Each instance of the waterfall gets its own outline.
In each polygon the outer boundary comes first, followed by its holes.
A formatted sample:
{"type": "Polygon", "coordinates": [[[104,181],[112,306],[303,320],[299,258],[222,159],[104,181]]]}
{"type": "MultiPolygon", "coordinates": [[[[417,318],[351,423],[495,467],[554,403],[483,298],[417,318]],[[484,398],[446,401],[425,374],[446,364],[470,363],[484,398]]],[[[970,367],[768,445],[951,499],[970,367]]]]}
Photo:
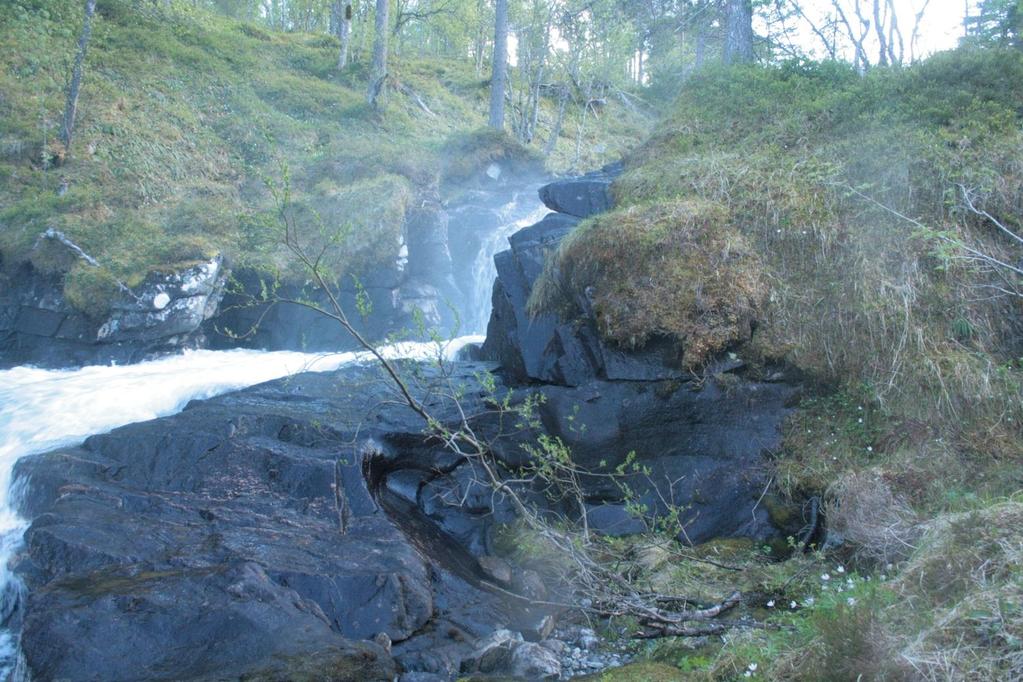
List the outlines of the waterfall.
{"type": "Polygon", "coordinates": [[[480,250],[477,254],[472,266],[472,299],[469,303],[469,310],[473,313],[468,328],[477,333],[485,333],[492,309],[492,288],[497,275],[493,257],[499,252],[509,247],[508,238],[517,231],[541,220],[550,210],[538,200],[537,188],[532,186],[514,194],[512,200],[498,209],[502,219],[498,228],[483,238],[480,250]]]}
{"type": "MultiPolygon", "coordinates": [[[[21,457],[79,443],[89,436],[131,423],[154,419],[179,412],[190,400],[206,398],[303,371],[330,371],[349,363],[372,361],[368,353],[310,354],[286,351],[268,352],[249,350],[212,351],[198,350],[128,366],[91,366],[69,370],[47,370],[30,367],[20,367],[0,372],[0,593],[0,616],[5,622],[17,608],[22,589],[10,572],[8,563],[19,550],[28,521],[17,515],[17,486],[11,487],[14,464],[21,457]]],[[[480,336],[461,337],[445,343],[400,343],[382,348],[387,358],[452,359],[464,345],[483,341],[480,336]]],[[[16,636],[8,629],[0,630],[0,678],[7,679],[7,671],[16,663],[16,636]]]]}

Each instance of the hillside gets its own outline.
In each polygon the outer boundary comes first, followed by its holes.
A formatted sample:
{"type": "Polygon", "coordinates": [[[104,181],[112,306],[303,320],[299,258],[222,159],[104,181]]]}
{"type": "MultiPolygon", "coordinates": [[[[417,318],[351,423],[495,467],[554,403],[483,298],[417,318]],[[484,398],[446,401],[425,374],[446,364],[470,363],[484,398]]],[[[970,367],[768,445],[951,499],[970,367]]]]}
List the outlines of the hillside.
{"type": "MultiPolygon", "coordinates": [[[[603,338],[624,348],[639,348],[656,339],[673,339],[681,361],[697,371],[720,351],[733,351],[755,369],[782,364],[801,372],[813,389],[790,419],[782,447],[772,465],[773,513],[795,533],[820,511],[828,518],[830,561],[859,572],[848,585],[828,562],[806,563],[797,556],[775,575],[747,564],[748,588],[762,593],[767,607],[778,607],[779,632],[752,631],[701,651],[669,647],[660,651],[667,661],[721,680],[758,668],[769,679],[1005,679],[1021,674],[1019,612],[992,606],[1019,602],[1020,572],[1008,568],[1023,539],[1014,521],[1023,480],[1023,290],[1019,210],[1023,197],[1019,161],[1023,138],[1023,57],[1019,52],[958,50],[902,69],[878,69],[861,78],[849,66],[807,63],[710,71],[693,78],[650,140],[626,157],[626,173],[615,183],[616,211],[585,221],[564,241],[531,298],[532,310],[582,315],[578,301],[589,300],[603,338]]],[[[661,571],[692,590],[704,589],[713,579],[664,566],[661,571]]],[[[725,548],[722,558],[757,563],[756,555],[725,548]]],[[[734,573],[719,571],[720,583],[734,583],[734,573]]]]}
{"type": "MultiPolygon", "coordinates": [[[[338,267],[367,267],[392,256],[404,214],[414,195],[437,194],[439,183],[453,187],[500,157],[534,163],[554,121],[557,103],[544,101],[534,150],[521,148],[509,138],[478,131],[485,123],[487,82],[467,63],[398,55],[392,64],[390,96],[379,111],[367,105],[365,60],[337,73],[337,40],[323,35],[276,32],[207,12],[114,0],[99,0],[86,66],[73,147],[67,159],[56,137],[64,105],[64,90],[81,23],[81,3],[71,1],[20,0],[0,6],[0,258],[9,271],[27,259],[44,272],[69,266],[36,243],[49,226],[63,232],[104,267],[71,266],[65,289],[71,303],[99,317],[116,291],[115,280],[134,287],[149,271],[175,269],[221,252],[234,264],[285,265],[273,219],[270,184],[290,191],[290,202],[304,215],[351,228],[352,238],[338,267]]],[[[591,117],[582,139],[580,166],[609,162],[638,140],[646,123],[641,115],[610,102],[602,116],[591,117]]],[[[570,111],[557,146],[546,163],[551,171],[566,170],[574,159],[577,139],[570,111]]]]}

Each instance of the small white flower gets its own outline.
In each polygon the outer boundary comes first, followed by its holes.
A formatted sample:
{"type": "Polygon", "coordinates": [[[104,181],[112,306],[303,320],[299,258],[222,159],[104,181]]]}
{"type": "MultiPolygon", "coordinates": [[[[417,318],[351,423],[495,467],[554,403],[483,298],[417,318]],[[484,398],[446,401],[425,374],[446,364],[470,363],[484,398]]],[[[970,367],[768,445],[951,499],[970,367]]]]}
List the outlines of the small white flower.
{"type": "Polygon", "coordinates": [[[750,678],[752,675],[751,671],[747,670],[744,673],[744,677],[750,678]]]}
{"type": "Polygon", "coordinates": [[[797,605],[797,602],[793,601],[791,601],[790,604],[790,609],[796,609],[797,605]]]}
{"type": "Polygon", "coordinates": [[[884,574],[882,574],[879,576],[880,580],[884,581],[887,580],[887,576],[884,574]]]}
{"type": "Polygon", "coordinates": [[[772,599],[767,602],[766,605],[769,608],[774,608],[775,604],[775,600],[772,599]]]}
{"type": "Polygon", "coordinates": [[[751,662],[748,666],[748,670],[751,672],[755,672],[758,668],[758,664],[755,662],[751,662]]]}
{"type": "Polygon", "coordinates": [[[813,605],[815,603],[815,599],[812,597],[806,597],[804,600],[804,605],[808,607],[813,605]]]}
{"type": "Polygon", "coordinates": [[[869,452],[872,452],[873,450],[872,446],[869,446],[865,449],[869,452]]]}
{"type": "Polygon", "coordinates": [[[849,607],[856,605],[856,599],[853,597],[848,597],[846,601],[849,607]]]}
{"type": "Polygon", "coordinates": [[[830,580],[830,575],[827,573],[823,573],[825,574],[821,574],[820,578],[822,581],[826,581],[830,580]]]}
{"type": "Polygon", "coordinates": [[[862,424],[863,422],[863,418],[859,418],[858,421],[858,423],[862,424]]]}
{"type": "Polygon", "coordinates": [[[846,572],[844,566],[840,565],[835,568],[836,572],[841,574],[846,572]]]}
{"type": "Polygon", "coordinates": [[[858,410],[861,411],[863,410],[863,407],[862,406],[858,406],[858,410]]]}

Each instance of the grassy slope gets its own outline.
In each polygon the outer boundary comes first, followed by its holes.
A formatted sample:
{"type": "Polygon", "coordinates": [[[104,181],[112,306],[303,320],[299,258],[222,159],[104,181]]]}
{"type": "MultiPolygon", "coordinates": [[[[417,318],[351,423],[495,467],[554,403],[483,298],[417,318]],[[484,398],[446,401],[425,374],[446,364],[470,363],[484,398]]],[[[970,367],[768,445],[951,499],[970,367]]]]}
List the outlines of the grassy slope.
{"type": "MultiPolygon", "coordinates": [[[[863,80],[843,67],[825,64],[708,73],[693,80],[649,141],[628,158],[626,175],[616,185],[619,213],[586,222],[565,243],[531,304],[536,308],[565,304],[564,292],[590,286],[604,335],[621,343],[643,343],[619,311],[630,310],[651,331],[680,337],[690,362],[743,335],[752,301],[757,333],[736,349],[749,361],[783,360],[805,371],[822,390],[793,416],[774,473],[781,497],[797,501],[819,494],[828,506],[830,524],[848,540],[838,559],[875,577],[839,585],[819,579],[835,565],[796,558],[765,572],[756,547],[733,557],[747,571],[721,575],[721,594],[735,584],[787,608],[757,612],[792,630],[745,632],[701,652],[663,647],[659,655],[702,678],[743,677],[749,663],[758,663],[757,677],[796,679],[1003,678],[1023,675],[1023,617],[1019,611],[1020,570],[1009,568],[1023,543],[1013,504],[1002,501],[1023,488],[1023,299],[994,290],[1023,283],[966,260],[940,240],[947,236],[1015,264],[1023,251],[991,224],[963,210],[958,184],[977,189],[985,209],[1018,232],[1023,194],[1023,55],[992,51],[943,54],[911,69],[876,71],[863,80]],[[693,233],[695,213],[705,256],[685,246],[693,233]],[[905,577],[878,586],[877,576],[895,571],[906,560],[905,577]],[[922,565],[930,566],[931,582],[924,586],[910,576],[922,565]],[[674,282],[680,274],[711,285],[708,291],[674,282]],[[933,547],[962,560],[939,568],[933,547]],[[856,192],[914,219],[923,227],[881,208],[856,192]],[[680,213],[673,230],[663,218],[680,213]]],[[[669,576],[684,593],[706,588],[709,572],[701,565],[696,577],[677,571],[669,576]]]]}
{"type": "MultiPolygon", "coordinates": [[[[415,194],[436,186],[438,179],[476,171],[490,156],[523,155],[495,135],[473,134],[485,121],[487,86],[467,65],[450,61],[394,58],[392,78],[419,93],[434,115],[424,112],[408,95],[393,91],[381,112],[365,104],[364,60],[341,74],[335,72],[336,41],[323,35],[279,34],[211,14],[166,13],[147,3],[99,0],[81,97],[74,144],[66,164],[55,168],[62,152],[55,139],[64,102],[63,87],[81,23],[81,3],[70,0],[18,0],[0,5],[0,253],[7,268],[30,257],[41,268],[67,268],[67,263],[34,246],[47,225],[63,230],[106,267],[102,270],[73,265],[65,287],[72,301],[99,314],[109,298],[111,276],[134,285],[150,270],[180,265],[221,251],[237,262],[281,263],[277,236],[260,215],[272,205],[265,179],[280,181],[287,166],[294,203],[306,217],[319,213],[329,225],[347,224],[353,236],[339,254],[339,268],[391,257],[406,205],[415,194]],[[70,186],[64,197],[56,194],[62,180],[70,186]]],[[[644,121],[613,108],[584,135],[583,164],[599,161],[594,151],[603,142],[613,153],[638,140],[644,121]]],[[[550,164],[556,169],[574,152],[576,126],[571,118],[550,164]]],[[[555,104],[545,103],[543,120],[553,121],[555,104]]],[[[542,125],[538,145],[548,136],[542,125]]]]}

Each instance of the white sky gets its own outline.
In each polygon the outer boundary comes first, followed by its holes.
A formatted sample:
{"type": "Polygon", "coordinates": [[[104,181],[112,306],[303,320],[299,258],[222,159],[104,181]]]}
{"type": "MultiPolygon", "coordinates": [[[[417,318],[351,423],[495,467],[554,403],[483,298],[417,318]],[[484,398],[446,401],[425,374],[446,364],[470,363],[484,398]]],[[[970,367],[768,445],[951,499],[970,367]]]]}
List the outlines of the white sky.
{"type": "MultiPolygon", "coordinates": [[[[936,52],[956,47],[963,34],[963,20],[969,3],[971,13],[980,0],[930,0],[921,22],[915,54],[916,59],[925,57],[936,52]]],[[[910,40],[915,16],[925,0],[894,0],[904,38],[907,62],[910,56],[910,40]]],[[[834,15],[833,0],[802,0],[803,11],[820,26],[826,25],[828,17],[834,15]]],[[[796,41],[805,50],[819,58],[824,57],[819,38],[804,23],[800,28],[796,41]]],[[[509,36],[509,61],[513,66],[517,65],[517,36],[512,32],[509,36]]],[[[851,22],[856,22],[855,14],[851,9],[854,0],[841,0],[847,16],[851,22]]],[[[761,35],[767,34],[767,28],[759,18],[754,30],[761,35]]],[[[868,38],[868,50],[872,59],[877,55],[876,42],[871,43],[868,38]]],[[[839,55],[849,61],[853,60],[853,53],[849,50],[839,55]]],[[[556,47],[563,42],[558,36],[553,41],[556,47]]],[[[839,38],[840,49],[849,41],[839,38]]],[[[872,20],[869,9],[865,9],[865,16],[872,20]]],[[[869,2],[860,0],[865,8],[869,2]]]]}
{"type": "MultiPolygon", "coordinates": [[[[916,58],[924,57],[935,52],[955,47],[963,34],[963,21],[968,1],[972,9],[978,0],[931,0],[921,22],[916,52],[916,58]]],[[[895,0],[895,6],[906,45],[906,57],[909,58],[909,43],[915,16],[925,0],[895,0]]],[[[834,15],[833,0],[803,0],[804,11],[819,25],[823,25],[827,17],[834,15]]],[[[807,28],[803,28],[797,41],[806,48],[816,51],[820,57],[820,40],[807,28]]],[[[857,20],[851,8],[856,0],[841,0],[848,18],[856,26],[857,20]]],[[[867,2],[863,2],[866,18],[872,19],[867,2]]],[[[847,59],[853,55],[844,55],[847,59]]],[[[876,45],[872,51],[876,53],[876,45]]]]}

